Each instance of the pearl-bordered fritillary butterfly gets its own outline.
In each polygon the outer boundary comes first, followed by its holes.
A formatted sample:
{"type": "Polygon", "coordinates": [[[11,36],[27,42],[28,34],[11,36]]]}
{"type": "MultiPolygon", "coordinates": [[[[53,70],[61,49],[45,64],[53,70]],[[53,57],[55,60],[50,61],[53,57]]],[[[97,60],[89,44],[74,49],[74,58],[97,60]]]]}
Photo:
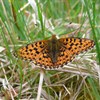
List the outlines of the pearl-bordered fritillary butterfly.
{"type": "Polygon", "coordinates": [[[20,48],[17,52],[17,56],[18,56],[25,60],[29,60],[33,62],[35,65],[39,65],[40,67],[45,68],[53,69],[61,67],[64,65],[65,65],[69,62],[70,62],[74,59],[76,55],[80,54],[82,52],[87,51],[87,50],[92,48],[95,45],[93,40],[83,38],[81,39],[82,38],[77,38],[73,37],[63,38],[58,39],[57,40],[56,35],[52,35],[52,38],[49,40],[44,40],[32,43],[33,44],[28,44],[27,46],[23,47],[20,48]]]}

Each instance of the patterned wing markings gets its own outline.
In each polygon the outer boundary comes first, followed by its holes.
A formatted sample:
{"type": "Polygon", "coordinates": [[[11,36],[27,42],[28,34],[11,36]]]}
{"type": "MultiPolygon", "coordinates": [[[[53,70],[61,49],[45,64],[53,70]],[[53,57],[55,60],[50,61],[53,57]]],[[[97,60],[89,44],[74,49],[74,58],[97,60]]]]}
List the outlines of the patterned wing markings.
{"type": "Polygon", "coordinates": [[[23,47],[20,48],[17,52],[18,57],[20,57],[25,60],[30,60],[31,61],[35,64],[43,67],[52,66],[53,65],[52,62],[51,58],[50,58],[48,53],[49,53],[47,49],[46,50],[48,43],[47,45],[48,41],[44,40],[46,41],[39,41],[32,44],[28,44],[27,46],[23,47]]]}
{"type": "Polygon", "coordinates": [[[82,52],[87,51],[87,50],[92,48],[94,46],[94,42],[93,40],[76,38],[65,38],[57,39],[55,35],[53,35],[51,39],[52,40],[44,40],[36,42],[32,44],[30,44],[24,47],[22,47],[18,50],[17,55],[23,59],[32,61],[35,65],[39,65],[40,67],[52,69],[52,68],[56,68],[61,67],[69,62],[70,62],[74,59],[76,55],[80,54],[82,52]]]}
{"type": "Polygon", "coordinates": [[[93,40],[91,40],[83,38],[82,39],[80,38],[62,38],[58,40],[61,44],[62,43],[61,51],[58,57],[58,62],[57,63],[58,65],[62,65],[67,64],[67,63],[72,61],[75,57],[77,55],[83,52],[88,50],[89,49],[93,48],[94,46],[95,45],[93,40]]]}

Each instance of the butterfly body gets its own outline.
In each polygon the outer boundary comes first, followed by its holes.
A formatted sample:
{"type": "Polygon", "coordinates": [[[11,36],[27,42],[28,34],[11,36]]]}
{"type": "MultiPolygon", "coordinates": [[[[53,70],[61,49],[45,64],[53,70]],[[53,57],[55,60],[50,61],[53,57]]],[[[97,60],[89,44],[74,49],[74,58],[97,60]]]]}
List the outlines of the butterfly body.
{"type": "Polygon", "coordinates": [[[23,47],[22,47],[17,51],[17,55],[23,59],[28,60],[32,60],[35,65],[39,65],[40,67],[52,69],[50,68],[56,68],[61,67],[69,62],[71,62],[75,57],[77,55],[82,52],[86,51],[91,48],[95,45],[93,40],[82,38],[83,39],[71,37],[69,38],[62,38],[58,39],[57,40],[56,35],[52,35],[52,38],[49,40],[44,40],[32,43],[33,44],[28,44],[27,46],[23,47]]]}
{"type": "Polygon", "coordinates": [[[56,37],[54,34],[51,39],[51,40],[48,41],[48,48],[47,46],[48,50],[49,53],[48,53],[52,60],[52,63],[56,63],[57,61],[57,57],[60,52],[59,49],[61,48],[61,44],[60,46],[61,42],[60,44],[56,37]]]}

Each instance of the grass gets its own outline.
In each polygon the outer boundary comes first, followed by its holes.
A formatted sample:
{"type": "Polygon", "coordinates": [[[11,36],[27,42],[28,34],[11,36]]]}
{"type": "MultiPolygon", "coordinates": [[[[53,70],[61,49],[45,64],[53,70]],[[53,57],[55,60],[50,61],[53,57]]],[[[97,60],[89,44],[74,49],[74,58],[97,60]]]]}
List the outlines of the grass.
{"type": "Polygon", "coordinates": [[[11,0],[5,0],[0,2],[0,98],[9,100],[10,99],[14,100],[17,99],[36,99],[38,92],[38,87],[40,76],[41,69],[35,68],[28,63],[14,57],[12,53],[18,49],[19,47],[39,40],[48,39],[54,34],[60,37],[73,37],[88,38],[94,40],[96,45],[92,50],[84,54],[81,54],[74,59],[74,61],[63,67],[65,68],[54,70],[44,70],[44,78],[43,82],[42,87],[41,99],[56,100],[92,100],[99,100],[100,96],[100,90],[99,86],[100,82],[100,74],[99,76],[100,70],[99,71],[100,63],[100,31],[99,27],[100,21],[99,22],[100,0],[85,0],[81,1],[77,0],[76,1],[70,0],[71,1],[65,0],[60,1],[54,0],[41,0],[39,3],[34,1],[29,2],[25,0],[21,1],[11,0]]]}

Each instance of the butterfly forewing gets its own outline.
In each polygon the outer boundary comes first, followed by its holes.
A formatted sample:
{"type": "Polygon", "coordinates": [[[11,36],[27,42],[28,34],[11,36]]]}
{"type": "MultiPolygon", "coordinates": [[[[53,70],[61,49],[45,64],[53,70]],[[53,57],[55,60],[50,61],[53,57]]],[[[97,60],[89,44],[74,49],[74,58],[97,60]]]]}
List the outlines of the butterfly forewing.
{"type": "Polygon", "coordinates": [[[83,38],[82,39],[78,38],[62,38],[58,40],[61,44],[62,42],[61,51],[58,57],[58,62],[56,63],[61,64],[63,64],[61,65],[67,64],[67,63],[72,61],[75,57],[77,55],[83,52],[89,50],[87,49],[91,49],[94,45],[94,41],[92,40],[87,39],[83,38]]]}
{"type": "Polygon", "coordinates": [[[17,51],[17,55],[23,59],[25,60],[29,60],[33,62],[33,63],[42,67],[46,67],[44,68],[48,67],[53,66],[51,58],[50,59],[48,52],[49,54],[47,47],[48,43],[49,42],[45,40],[43,41],[39,41],[32,44],[30,44],[24,47],[22,47],[17,51]]]}

